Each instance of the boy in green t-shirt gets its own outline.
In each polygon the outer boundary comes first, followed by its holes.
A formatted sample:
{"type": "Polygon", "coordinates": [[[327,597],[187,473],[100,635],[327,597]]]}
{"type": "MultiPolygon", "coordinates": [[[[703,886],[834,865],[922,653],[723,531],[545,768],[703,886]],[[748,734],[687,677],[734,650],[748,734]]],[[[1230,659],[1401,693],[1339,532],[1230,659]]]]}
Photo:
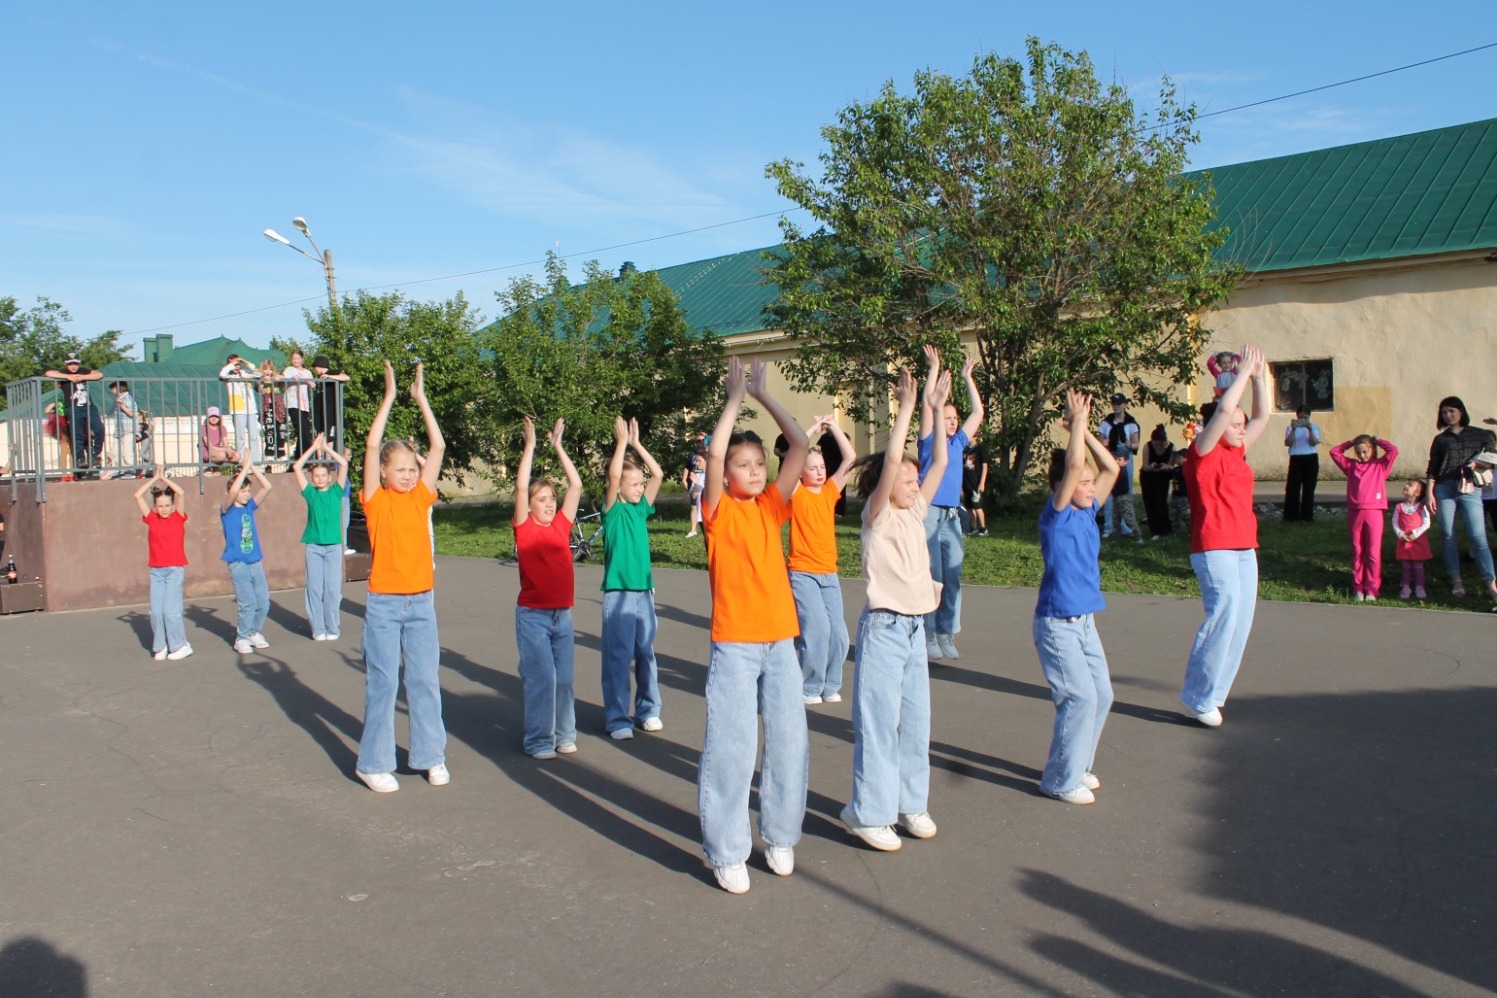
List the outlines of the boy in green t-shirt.
{"type": "Polygon", "coordinates": [[[607,491],[603,507],[604,565],[601,649],[605,728],[614,740],[632,739],[635,722],[648,733],[662,730],[660,695],[653,643],[657,628],[647,524],[662,481],[662,469],[641,443],[637,420],[625,421],[621,415],[615,422],[616,447],[609,466],[607,491]],[[633,717],[629,709],[631,660],[633,664],[635,691],[633,717]],[[648,481],[641,466],[626,457],[631,447],[649,473],[648,481]]]}
{"type": "Polygon", "coordinates": [[[344,579],[343,509],[348,479],[348,460],[328,444],[325,434],[318,434],[310,447],[294,462],[293,471],[307,505],[308,519],[301,539],[305,547],[307,614],[314,641],[334,641],[340,637],[342,587],[344,579]],[[310,481],[303,468],[308,459],[318,455],[324,458],[310,468],[310,481]],[[336,481],[331,469],[335,466],[337,470],[336,481]]]}

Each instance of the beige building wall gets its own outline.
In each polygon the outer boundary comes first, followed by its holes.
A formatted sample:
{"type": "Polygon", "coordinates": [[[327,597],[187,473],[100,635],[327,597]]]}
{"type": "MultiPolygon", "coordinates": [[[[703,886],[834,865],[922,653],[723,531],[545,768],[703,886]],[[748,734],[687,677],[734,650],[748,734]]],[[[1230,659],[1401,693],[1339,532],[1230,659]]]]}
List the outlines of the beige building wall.
{"type": "MultiPolygon", "coordinates": [[[[1497,413],[1497,263],[1487,263],[1482,254],[1460,254],[1413,262],[1391,263],[1273,275],[1245,282],[1226,308],[1211,317],[1212,352],[1251,342],[1262,348],[1270,364],[1286,361],[1332,359],[1334,376],[1334,410],[1314,413],[1329,447],[1365,432],[1388,438],[1401,449],[1393,474],[1401,478],[1422,476],[1436,424],[1437,405],[1442,396],[1458,395],[1466,402],[1474,423],[1497,413]]],[[[1274,411],[1266,434],[1250,456],[1259,478],[1283,478],[1288,456],[1281,439],[1294,413],[1274,411]]],[[[1194,394],[1209,399],[1212,385],[1204,369],[1194,394]]],[[[1328,459],[1322,461],[1322,476],[1341,477],[1328,459]]]]}

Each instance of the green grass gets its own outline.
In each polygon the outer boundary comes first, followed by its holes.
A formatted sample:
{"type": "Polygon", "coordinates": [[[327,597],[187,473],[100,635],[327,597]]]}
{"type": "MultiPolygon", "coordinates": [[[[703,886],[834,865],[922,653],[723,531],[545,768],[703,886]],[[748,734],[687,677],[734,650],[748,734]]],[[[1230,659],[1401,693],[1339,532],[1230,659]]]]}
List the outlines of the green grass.
{"type": "MultiPolygon", "coordinates": [[[[1275,517],[1260,517],[1259,536],[1260,597],[1269,600],[1350,604],[1350,549],[1344,517],[1319,516],[1312,525],[1285,525],[1275,517]]],[[[1037,588],[1042,571],[1036,522],[1041,498],[1032,496],[1002,518],[989,516],[989,536],[968,539],[963,578],[969,583],[1020,588],[1037,588]]],[[[1109,592],[1199,597],[1199,588],[1189,563],[1187,538],[1175,537],[1142,545],[1117,536],[1104,541],[1102,552],[1103,589],[1109,592]]],[[[442,507],[435,516],[437,551],[442,555],[510,559],[515,555],[508,503],[459,503],[442,507]]],[[[685,538],[688,522],[684,497],[662,497],[650,526],[653,563],[658,567],[706,570],[706,553],[702,537],[685,538]]],[[[1459,601],[1450,597],[1439,557],[1425,564],[1430,599],[1409,604],[1431,608],[1487,611],[1489,603],[1476,594],[1459,601]]],[[[841,575],[856,578],[860,573],[858,520],[854,510],[837,522],[841,575]]],[[[1383,604],[1397,603],[1399,563],[1392,557],[1391,534],[1385,534],[1383,604]]],[[[1465,575],[1469,593],[1478,593],[1480,583],[1470,565],[1465,575]]],[[[601,546],[596,548],[592,560],[601,562],[601,546]]]]}

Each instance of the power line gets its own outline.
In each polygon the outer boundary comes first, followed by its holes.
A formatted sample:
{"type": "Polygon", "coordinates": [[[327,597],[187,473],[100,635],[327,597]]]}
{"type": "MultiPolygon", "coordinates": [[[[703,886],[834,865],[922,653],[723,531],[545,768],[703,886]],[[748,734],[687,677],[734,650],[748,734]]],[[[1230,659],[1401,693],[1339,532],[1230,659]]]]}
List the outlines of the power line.
{"type": "MultiPolygon", "coordinates": [[[[1218,110],[1195,115],[1193,120],[1197,121],[1262,106],[1390,75],[1495,48],[1497,41],[1470,48],[1343,80],[1218,110]]],[[[804,210],[800,205],[785,209],[582,251],[559,255],[560,260],[603,253],[735,225],[804,210]]],[[[324,296],[318,295],[301,299],[224,315],[138,330],[122,334],[130,337],[246,316],[320,300],[324,296]]],[[[362,291],[376,291],[458,279],[542,265],[545,259],[537,259],[455,274],[358,289],[362,291]]],[[[1183,116],[1172,121],[1148,126],[1145,131],[1162,128],[1188,119],[1183,116]]]]}

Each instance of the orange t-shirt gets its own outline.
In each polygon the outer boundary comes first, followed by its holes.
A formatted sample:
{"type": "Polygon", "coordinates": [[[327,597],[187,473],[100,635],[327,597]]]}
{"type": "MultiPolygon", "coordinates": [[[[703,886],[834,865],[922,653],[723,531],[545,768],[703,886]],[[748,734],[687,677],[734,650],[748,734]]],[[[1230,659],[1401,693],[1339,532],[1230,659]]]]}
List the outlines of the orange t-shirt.
{"type": "Polygon", "coordinates": [[[811,574],[836,574],[838,570],[838,552],[835,528],[835,506],[842,492],[829,479],[823,484],[819,493],[814,493],[802,485],[797,487],[790,501],[791,517],[789,570],[811,574]]]}
{"type": "Polygon", "coordinates": [[[393,595],[406,595],[430,591],[435,583],[428,512],[438,497],[423,481],[419,480],[409,493],[400,493],[383,486],[362,502],[366,517],[372,552],[372,562],[368,585],[369,592],[393,595]]]}
{"type": "Polygon", "coordinates": [[[712,595],[711,641],[717,642],[761,643],[793,638],[800,633],[784,557],[780,529],[790,516],[790,508],[777,487],[771,483],[755,500],[737,500],[724,491],[714,512],[704,509],[703,523],[707,542],[709,579],[712,595]]]}

